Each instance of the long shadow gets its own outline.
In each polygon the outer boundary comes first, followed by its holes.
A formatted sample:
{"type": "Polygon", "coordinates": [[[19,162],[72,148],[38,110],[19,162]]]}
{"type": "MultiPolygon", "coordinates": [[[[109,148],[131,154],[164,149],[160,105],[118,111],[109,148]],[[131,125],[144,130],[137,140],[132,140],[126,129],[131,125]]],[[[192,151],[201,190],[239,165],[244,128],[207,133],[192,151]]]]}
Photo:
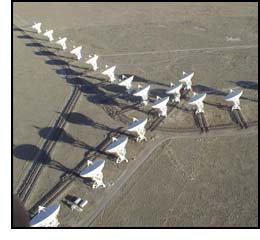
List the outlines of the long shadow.
{"type": "Polygon", "coordinates": [[[23,145],[16,146],[13,150],[13,155],[17,158],[18,158],[22,160],[31,161],[34,159],[35,155],[39,150],[39,148],[37,146],[29,144],[21,144],[23,145]]]}
{"type": "Polygon", "coordinates": [[[149,92],[149,98],[154,98],[155,100],[157,96],[161,97],[162,98],[167,97],[165,96],[169,96],[165,93],[166,89],[161,89],[155,88],[157,89],[151,89],[149,92]]]}
{"type": "Polygon", "coordinates": [[[234,82],[236,81],[230,81],[231,83],[235,83],[237,86],[248,89],[257,90],[258,90],[258,84],[257,82],[249,81],[240,81],[234,82]]]}
{"type": "Polygon", "coordinates": [[[64,66],[64,65],[68,66],[70,64],[68,62],[61,59],[53,59],[45,61],[46,64],[51,65],[64,66]]]}
{"type": "Polygon", "coordinates": [[[204,101],[204,104],[215,107],[222,110],[227,111],[229,111],[229,106],[228,105],[224,105],[220,103],[211,103],[207,101],[204,101]]]}
{"type": "Polygon", "coordinates": [[[75,147],[86,149],[91,151],[95,151],[96,150],[95,147],[89,145],[82,141],[76,139],[65,131],[64,129],[56,127],[50,127],[40,128],[36,126],[34,126],[35,128],[39,130],[39,135],[43,138],[47,140],[58,142],[63,142],[71,145],[75,147]]]}
{"type": "Polygon", "coordinates": [[[56,70],[56,73],[60,75],[63,75],[67,77],[72,76],[80,76],[83,74],[80,72],[78,72],[69,68],[64,68],[56,70]]]}
{"type": "Polygon", "coordinates": [[[36,55],[43,56],[56,56],[56,54],[51,51],[46,51],[48,50],[44,51],[39,51],[35,52],[36,55]]]}
{"type": "Polygon", "coordinates": [[[227,95],[227,93],[213,88],[202,85],[193,85],[192,88],[193,91],[199,93],[207,92],[208,95],[218,95],[223,96],[227,95]]]}
{"type": "Polygon", "coordinates": [[[37,146],[29,144],[23,144],[14,148],[13,153],[15,157],[21,160],[30,161],[34,161],[37,153],[40,153],[40,157],[39,160],[42,164],[46,165],[51,168],[53,168],[60,171],[65,172],[71,171],[70,169],[60,163],[56,161],[51,159],[49,155],[43,150],[38,148],[37,146]]]}

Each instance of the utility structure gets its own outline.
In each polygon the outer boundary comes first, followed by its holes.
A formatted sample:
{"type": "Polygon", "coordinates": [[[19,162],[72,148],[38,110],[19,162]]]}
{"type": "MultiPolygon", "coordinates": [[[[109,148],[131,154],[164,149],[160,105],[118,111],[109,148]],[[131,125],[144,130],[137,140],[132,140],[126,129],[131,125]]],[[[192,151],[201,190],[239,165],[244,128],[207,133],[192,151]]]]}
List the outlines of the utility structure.
{"type": "Polygon", "coordinates": [[[190,73],[183,72],[182,74],[184,75],[179,79],[179,82],[184,84],[184,90],[192,90],[192,83],[191,79],[193,78],[194,74],[194,72],[190,73]]]}
{"type": "Polygon", "coordinates": [[[134,132],[136,132],[138,136],[136,140],[137,142],[141,142],[143,140],[147,141],[147,138],[145,137],[146,129],[145,131],[145,126],[147,123],[148,118],[147,120],[147,118],[143,118],[139,119],[133,118],[133,123],[128,126],[127,131],[134,132]]]}
{"type": "Polygon", "coordinates": [[[80,172],[80,177],[85,178],[91,178],[94,182],[92,186],[93,189],[99,188],[100,186],[104,188],[106,187],[103,181],[103,175],[102,171],[104,167],[105,163],[105,160],[97,160],[93,162],[89,160],[88,161],[88,166],[80,172]]]}
{"type": "Polygon", "coordinates": [[[128,159],[126,157],[126,145],[128,141],[128,137],[122,137],[118,139],[116,137],[112,137],[112,143],[107,147],[105,151],[109,153],[114,154],[117,156],[116,163],[118,164],[124,161],[128,162],[128,159]]]}
{"type": "Polygon", "coordinates": [[[146,86],[147,87],[142,87],[142,85],[138,85],[138,88],[136,92],[132,94],[135,96],[140,97],[141,97],[142,101],[142,104],[146,106],[148,103],[148,94],[150,89],[150,85],[146,86]]]}
{"type": "Polygon", "coordinates": [[[243,94],[243,90],[240,90],[236,91],[232,89],[231,88],[229,94],[224,97],[225,100],[228,101],[233,102],[232,111],[235,109],[240,110],[241,110],[240,106],[240,102],[239,99],[242,95],[243,94]]]}
{"type": "Polygon", "coordinates": [[[162,98],[158,96],[156,97],[156,101],[153,103],[152,108],[157,109],[159,111],[158,114],[159,117],[162,116],[166,118],[167,118],[167,104],[169,100],[169,96],[165,97],[166,98],[162,98]]]}
{"type": "Polygon", "coordinates": [[[82,58],[81,52],[82,48],[82,46],[78,46],[78,47],[73,46],[73,50],[70,51],[70,53],[76,55],[78,61],[79,60],[82,58]]]}
{"type": "Polygon", "coordinates": [[[114,82],[116,79],[114,72],[115,72],[116,66],[117,65],[115,65],[111,67],[110,67],[107,65],[105,65],[106,71],[105,69],[102,73],[103,75],[108,76],[110,83],[114,83],[114,82]]]}
{"type": "Polygon", "coordinates": [[[89,55],[89,58],[86,62],[86,64],[90,64],[95,72],[98,68],[97,63],[97,61],[99,57],[99,56],[95,54],[93,55],[89,55]]]}
{"type": "Polygon", "coordinates": [[[65,50],[67,49],[66,43],[67,39],[66,37],[61,38],[60,36],[59,39],[56,43],[60,45],[64,51],[65,50]]]}
{"type": "Polygon", "coordinates": [[[126,90],[128,94],[131,94],[132,90],[131,91],[132,84],[133,78],[134,80],[134,75],[131,76],[127,78],[125,75],[122,75],[122,79],[121,80],[118,84],[119,86],[123,86],[126,87],[126,90]]]}
{"type": "Polygon", "coordinates": [[[32,28],[36,30],[38,34],[41,33],[41,27],[42,23],[38,22],[39,23],[34,23],[32,26],[32,28]]]}
{"type": "Polygon", "coordinates": [[[46,30],[44,34],[43,35],[47,37],[48,37],[48,38],[50,42],[54,40],[53,36],[53,32],[55,31],[51,30],[46,30]]]}
{"type": "Polygon", "coordinates": [[[30,226],[33,227],[56,227],[60,224],[57,218],[58,214],[60,210],[60,204],[55,204],[47,208],[42,206],[39,206],[38,208],[38,212],[30,221],[30,226]]]}
{"type": "Polygon", "coordinates": [[[188,103],[192,105],[195,105],[197,108],[195,113],[197,114],[199,113],[203,113],[204,111],[204,104],[203,102],[207,94],[205,93],[198,94],[194,92],[192,97],[190,99],[188,103]]]}
{"type": "Polygon", "coordinates": [[[173,95],[172,103],[173,102],[179,103],[180,101],[181,94],[180,92],[183,86],[183,84],[181,83],[176,84],[176,85],[172,83],[170,85],[170,89],[166,90],[166,94],[169,95],[173,95]]]}

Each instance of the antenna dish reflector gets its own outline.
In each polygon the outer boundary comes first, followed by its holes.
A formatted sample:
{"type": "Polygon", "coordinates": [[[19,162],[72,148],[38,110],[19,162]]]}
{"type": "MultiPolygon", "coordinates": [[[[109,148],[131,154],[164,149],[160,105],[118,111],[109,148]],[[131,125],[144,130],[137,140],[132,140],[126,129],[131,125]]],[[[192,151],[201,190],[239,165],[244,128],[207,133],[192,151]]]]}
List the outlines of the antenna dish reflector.
{"type": "Polygon", "coordinates": [[[128,94],[129,93],[131,92],[128,90],[130,90],[132,86],[132,82],[134,78],[134,76],[129,77],[127,78],[123,78],[124,75],[123,74],[122,79],[125,79],[117,84],[121,86],[125,86],[127,90],[128,94]]]}
{"type": "Polygon", "coordinates": [[[183,85],[182,83],[179,83],[176,85],[171,84],[171,88],[165,92],[167,93],[165,94],[174,95],[174,97],[173,101],[178,102],[180,102],[180,98],[181,96],[180,91],[183,85]]]}
{"type": "Polygon", "coordinates": [[[129,125],[127,130],[132,132],[136,132],[138,135],[138,136],[136,140],[138,142],[139,142],[143,140],[147,141],[147,138],[145,136],[145,126],[147,123],[148,118],[147,120],[147,118],[143,119],[144,118],[137,120],[139,119],[133,118],[133,123],[129,125]]]}
{"type": "Polygon", "coordinates": [[[70,51],[70,53],[76,55],[77,59],[78,60],[80,60],[82,57],[81,53],[82,47],[83,46],[78,46],[80,47],[74,47],[74,49],[70,51]]]}
{"type": "Polygon", "coordinates": [[[121,163],[123,161],[129,162],[128,161],[125,156],[126,154],[126,150],[125,148],[128,141],[128,137],[122,137],[118,139],[117,139],[110,144],[106,149],[106,152],[114,154],[118,157],[116,161],[116,163],[121,163]]]}
{"type": "Polygon", "coordinates": [[[91,178],[94,182],[93,186],[92,186],[94,189],[99,187],[100,186],[105,187],[105,185],[103,182],[103,175],[102,171],[104,167],[105,163],[105,160],[95,160],[97,161],[93,162],[86,167],[86,168],[81,171],[80,176],[84,178],[91,178]]]}
{"type": "Polygon", "coordinates": [[[240,107],[240,103],[239,99],[242,95],[243,94],[243,90],[236,90],[230,89],[230,93],[226,96],[223,98],[227,101],[229,101],[233,102],[232,110],[237,109],[241,109],[240,107]]]}
{"type": "Polygon", "coordinates": [[[42,207],[40,212],[31,219],[30,224],[31,227],[56,227],[60,224],[59,223],[57,219],[57,216],[60,210],[60,204],[55,204],[47,208],[42,207]]]}
{"type": "Polygon", "coordinates": [[[93,58],[90,54],[89,56],[92,57],[86,61],[86,63],[92,65],[94,71],[96,71],[98,69],[97,62],[99,56],[98,55],[94,55],[93,58]]]}
{"type": "Polygon", "coordinates": [[[153,103],[152,108],[160,110],[159,111],[159,118],[160,116],[167,117],[167,104],[169,100],[169,97],[164,97],[166,98],[161,98],[157,100],[153,103]]]}
{"type": "Polygon", "coordinates": [[[47,37],[48,37],[48,38],[50,42],[54,40],[53,35],[53,30],[46,30],[46,31],[43,35],[47,37]]]}
{"type": "Polygon", "coordinates": [[[41,33],[41,24],[43,23],[38,22],[40,23],[34,23],[32,26],[32,28],[36,30],[38,32],[36,33],[41,33]]]}
{"type": "Polygon", "coordinates": [[[204,106],[203,101],[205,98],[207,94],[205,93],[197,94],[196,92],[190,99],[188,103],[192,105],[196,105],[197,107],[196,114],[201,113],[199,112],[204,112],[204,106]]]}
{"type": "Polygon", "coordinates": [[[67,49],[66,43],[67,39],[66,37],[62,38],[59,37],[59,39],[56,43],[60,45],[61,45],[62,49],[65,50],[67,49]]]}
{"type": "Polygon", "coordinates": [[[104,72],[103,70],[102,74],[108,76],[109,77],[109,81],[112,83],[116,80],[114,72],[116,68],[116,65],[109,68],[107,68],[104,72]]]}
{"type": "Polygon", "coordinates": [[[183,76],[179,80],[180,83],[184,83],[185,85],[185,89],[191,90],[192,83],[191,79],[193,78],[194,74],[194,72],[190,73],[191,74],[183,72],[183,76]]]}
{"type": "Polygon", "coordinates": [[[138,90],[132,95],[137,96],[142,98],[142,103],[145,105],[149,104],[148,103],[148,93],[150,89],[150,85],[147,86],[143,88],[141,87],[139,89],[139,86],[141,86],[140,84],[138,87],[138,90]]]}

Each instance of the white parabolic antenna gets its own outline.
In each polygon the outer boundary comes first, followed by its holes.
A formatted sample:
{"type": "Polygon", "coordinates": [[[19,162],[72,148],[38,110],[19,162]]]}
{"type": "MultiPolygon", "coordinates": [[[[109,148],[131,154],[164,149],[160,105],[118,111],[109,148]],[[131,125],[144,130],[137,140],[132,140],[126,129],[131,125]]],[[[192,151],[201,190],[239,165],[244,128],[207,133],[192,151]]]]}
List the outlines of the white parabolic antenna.
{"type": "Polygon", "coordinates": [[[171,88],[165,92],[167,93],[165,94],[174,95],[174,97],[173,101],[178,102],[180,102],[180,98],[181,96],[180,91],[183,85],[182,83],[179,83],[175,85],[171,83],[171,88]]]}
{"type": "Polygon", "coordinates": [[[49,41],[53,41],[54,40],[53,35],[53,30],[46,30],[46,31],[43,35],[47,37],[48,37],[49,41]]]}
{"type": "Polygon", "coordinates": [[[60,204],[55,204],[51,206],[47,208],[46,208],[39,206],[39,209],[41,209],[36,216],[33,217],[30,222],[30,226],[33,227],[56,227],[60,224],[59,223],[57,219],[57,216],[60,210],[60,204]]]}
{"type": "Polygon", "coordinates": [[[167,117],[167,104],[169,100],[169,97],[161,98],[157,96],[157,100],[153,103],[152,108],[157,109],[160,111],[159,114],[159,116],[163,116],[167,117]]]}
{"type": "Polygon", "coordinates": [[[67,38],[65,37],[63,38],[59,38],[59,39],[56,43],[60,45],[61,45],[62,49],[65,50],[67,49],[66,42],[67,38]]]}
{"type": "Polygon", "coordinates": [[[243,93],[243,90],[239,90],[233,91],[235,90],[230,89],[230,91],[228,95],[223,98],[227,101],[229,101],[233,102],[232,110],[236,109],[240,109],[240,103],[239,99],[243,93]]]}
{"type": "Polygon", "coordinates": [[[115,66],[113,66],[109,68],[107,68],[104,72],[103,70],[102,74],[108,76],[111,83],[112,83],[116,80],[114,72],[116,68],[116,64],[115,66]]]}
{"type": "Polygon", "coordinates": [[[104,167],[105,163],[105,160],[97,160],[93,162],[91,161],[89,161],[89,165],[85,169],[81,171],[80,176],[84,178],[90,178],[94,181],[93,188],[97,188],[100,186],[105,187],[105,185],[103,182],[103,175],[102,171],[104,167]]]}
{"type": "Polygon", "coordinates": [[[38,22],[40,23],[34,23],[32,26],[32,28],[36,30],[38,32],[36,33],[41,33],[41,24],[43,23],[38,22]]]}
{"type": "Polygon", "coordinates": [[[88,64],[92,65],[94,71],[96,71],[98,69],[97,65],[98,55],[95,54],[94,56],[90,56],[90,58],[85,62],[88,64]]]}
{"type": "Polygon", "coordinates": [[[70,53],[76,55],[78,61],[79,60],[82,58],[81,52],[82,48],[82,46],[78,46],[80,47],[75,47],[74,49],[70,51],[70,53]]]}
{"type": "Polygon", "coordinates": [[[196,105],[197,107],[196,114],[202,112],[204,112],[204,106],[203,101],[205,98],[207,94],[206,93],[202,93],[200,94],[194,93],[192,97],[190,99],[188,103],[192,105],[196,105]]]}
{"type": "Polygon", "coordinates": [[[148,93],[150,89],[150,85],[147,86],[143,88],[141,87],[143,86],[139,85],[138,86],[139,89],[132,95],[137,96],[138,96],[142,98],[142,103],[145,105],[149,104],[148,103],[148,93]]]}
{"type": "Polygon", "coordinates": [[[183,72],[183,76],[179,80],[180,83],[184,83],[185,85],[185,89],[191,90],[192,82],[191,80],[194,75],[194,72],[190,73],[183,72]]]}
{"type": "Polygon", "coordinates": [[[123,86],[125,86],[127,90],[128,93],[130,94],[131,91],[130,91],[132,84],[132,82],[134,78],[134,76],[131,76],[127,78],[118,83],[118,85],[123,86]]]}
{"type": "Polygon", "coordinates": [[[147,138],[145,136],[145,126],[147,122],[147,118],[142,119],[144,118],[137,120],[139,119],[133,118],[133,123],[129,125],[127,130],[132,132],[136,132],[138,135],[137,140],[136,138],[137,142],[139,142],[143,140],[147,141],[147,138]]]}
{"type": "Polygon", "coordinates": [[[125,148],[128,141],[128,137],[122,137],[118,139],[114,137],[112,139],[113,141],[106,149],[107,152],[110,153],[114,154],[119,157],[116,159],[116,163],[122,163],[120,162],[124,161],[128,162],[128,160],[125,156],[126,154],[126,150],[125,148]]]}

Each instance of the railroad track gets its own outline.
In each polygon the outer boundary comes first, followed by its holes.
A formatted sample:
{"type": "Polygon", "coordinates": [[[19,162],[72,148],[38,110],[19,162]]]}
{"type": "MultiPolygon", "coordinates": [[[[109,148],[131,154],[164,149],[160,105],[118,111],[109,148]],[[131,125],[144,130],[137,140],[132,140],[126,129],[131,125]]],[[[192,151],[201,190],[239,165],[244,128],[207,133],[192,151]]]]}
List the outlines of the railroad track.
{"type": "Polygon", "coordinates": [[[32,166],[25,177],[22,183],[17,192],[17,196],[19,197],[21,201],[25,203],[29,196],[32,191],[33,187],[36,183],[42,170],[44,165],[48,162],[50,153],[55,145],[56,143],[56,139],[58,139],[69,115],[73,110],[81,94],[80,88],[76,87],[73,90],[71,95],[61,113],[55,123],[52,129],[55,129],[49,132],[45,142],[41,148],[41,150],[37,153],[32,165],[32,166]]]}
{"type": "Polygon", "coordinates": [[[242,128],[240,129],[247,128],[248,128],[248,125],[244,117],[239,109],[234,109],[232,112],[232,113],[234,116],[237,124],[240,124],[238,125],[242,128]]]}
{"type": "Polygon", "coordinates": [[[48,205],[52,202],[64,192],[72,183],[75,179],[79,177],[80,172],[85,168],[88,160],[94,160],[100,156],[100,152],[105,152],[106,147],[110,144],[112,136],[113,137],[119,137],[123,128],[121,127],[115,130],[117,130],[118,131],[109,132],[104,140],[96,147],[94,152],[90,150],[85,153],[84,156],[83,160],[78,163],[75,167],[68,172],[64,173],[60,178],[60,181],[46,194],[37,202],[35,203],[29,211],[30,215],[32,216],[36,214],[39,205],[44,206],[48,205]]]}
{"type": "Polygon", "coordinates": [[[201,113],[195,114],[195,119],[196,117],[199,125],[199,129],[200,127],[201,132],[208,132],[209,130],[209,126],[207,121],[205,117],[205,114],[203,112],[199,112],[201,113]]]}

